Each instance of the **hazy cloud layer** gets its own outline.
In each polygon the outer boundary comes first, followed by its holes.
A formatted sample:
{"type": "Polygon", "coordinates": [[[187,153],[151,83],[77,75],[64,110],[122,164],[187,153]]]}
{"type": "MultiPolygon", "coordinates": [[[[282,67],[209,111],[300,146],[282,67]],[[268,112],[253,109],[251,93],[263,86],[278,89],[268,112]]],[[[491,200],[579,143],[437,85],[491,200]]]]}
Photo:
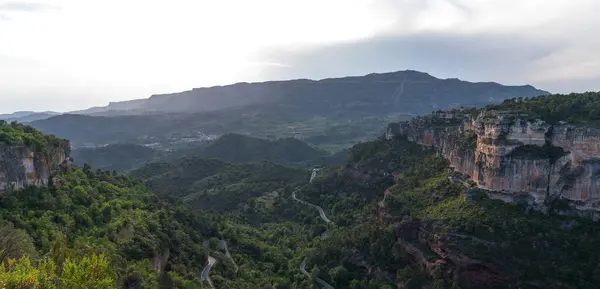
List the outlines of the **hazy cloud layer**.
{"type": "Polygon", "coordinates": [[[446,78],[459,77],[476,81],[497,81],[511,83],[522,83],[535,80],[529,76],[537,62],[563,49],[564,44],[553,40],[535,39],[519,36],[502,34],[488,35],[454,35],[434,33],[402,36],[383,36],[362,41],[321,47],[302,51],[293,51],[277,50],[264,52],[257,57],[276,62],[287,63],[289,67],[266,70],[267,77],[293,78],[298,77],[315,77],[320,78],[346,74],[357,75],[365,74],[375,71],[392,71],[405,68],[428,72],[433,75],[446,78]]]}
{"type": "Polygon", "coordinates": [[[156,93],[174,92],[196,87],[245,81],[296,78],[318,78],[410,69],[420,70],[442,78],[454,77],[474,81],[493,81],[509,84],[530,84],[554,92],[600,90],[600,39],[596,36],[600,28],[600,18],[596,17],[600,0],[380,0],[288,0],[225,0],[219,1],[197,0],[146,1],[142,0],[82,0],[0,1],[0,112],[25,109],[46,110],[70,110],[105,104],[111,101],[141,98],[156,93]]]}

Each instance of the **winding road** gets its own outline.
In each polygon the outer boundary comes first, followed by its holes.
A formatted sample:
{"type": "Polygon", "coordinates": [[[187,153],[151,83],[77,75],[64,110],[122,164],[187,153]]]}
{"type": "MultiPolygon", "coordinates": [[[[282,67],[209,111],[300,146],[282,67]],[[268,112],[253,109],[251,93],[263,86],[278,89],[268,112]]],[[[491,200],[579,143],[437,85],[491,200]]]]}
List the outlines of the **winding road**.
{"type": "Polygon", "coordinates": [[[239,268],[232,256],[228,248],[227,242],[223,239],[221,239],[220,244],[219,244],[221,248],[225,249],[226,253],[226,257],[230,259],[232,262],[235,268],[235,270],[236,274],[239,270],[239,268]]]}
{"type": "Polygon", "coordinates": [[[201,281],[202,281],[206,280],[209,284],[211,288],[215,288],[209,276],[210,271],[212,267],[216,264],[217,260],[214,258],[210,256],[208,258],[208,263],[201,273],[201,281]]]}
{"type": "Polygon", "coordinates": [[[296,192],[298,191],[294,191],[292,194],[292,198],[297,201],[303,204],[313,207],[317,209],[321,218],[322,219],[326,222],[328,223],[332,223],[332,221],[327,218],[325,214],[325,212],[321,207],[307,202],[299,199],[296,196],[296,192]]]}
{"type": "MultiPolygon", "coordinates": [[[[321,207],[307,202],[299,199],[295,196],[297,191],[292,192],[292,198],[296,201],[309,206],[313,207],[317,209],[321,218],[328,223],[332,223],[332,221],[327,218],[324,211],[321,207]]],[[[306,271],[306,257],[301,263],[299,267],[301,273],[306,275],[310,277],[312,275],[306,271]]],[[[330,289],[335,289],[333,287],[323,280],[317,277],[315,281],[320,285],[325,288],[330,289]]],[[[321,169],[313,169],[313,171],[309,182],[312,183],[317,173],[321,169]]],[[[326,231],[321,234],[321,237],[323,240],[327,238],[328,232],[326,231]]]]}
{"type": "MultiPolygon", "coordinates": [[[[300,265],[300,269],[301,273],[306,275],[310,277],[311,275],[310,273],[306,271],[306,259],[304,259],[300,265]]],[[[325,288],[332,289],[336,289],[330,285],[323,280],[317,277],[316,280],[316,282],[320,285],[325,288]]]]}

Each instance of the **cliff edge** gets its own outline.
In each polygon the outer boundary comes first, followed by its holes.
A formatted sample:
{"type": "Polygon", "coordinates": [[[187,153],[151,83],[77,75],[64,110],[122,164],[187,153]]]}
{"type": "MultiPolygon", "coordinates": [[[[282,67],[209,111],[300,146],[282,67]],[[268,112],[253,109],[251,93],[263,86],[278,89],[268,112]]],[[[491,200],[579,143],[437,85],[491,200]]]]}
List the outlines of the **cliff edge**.
{"type": "Polygon", "coordinates": [[[600,211],[600,197],[598,193],[600,169],[600,129],[596,128],[569,124],[563,121],[556,124],[551,124],[541,119],[515,111],[462,109],[447,111],[441,111],[406,122],[389,124],[387,132],[387,138],[401,136],[420,144],[435,148],[447,159],[455,170],[471,177],[479,187],[490,191],[490,196],[509,202],[526,202],[532,204],[538,204],[557,199],[568,200],[572,207],[581,210],[600,211]]]}
{"type": "Polygon", "coordinates": [[[15,122],[10,124],[0,120],[0,192],[13,188],[18,189],[31,185],[47,185],[50,178],[62,163],[67,162],[70,152],[70,146],[68,141],[49,135],[43,134],[31,127],[19,124],[15,122]]]}

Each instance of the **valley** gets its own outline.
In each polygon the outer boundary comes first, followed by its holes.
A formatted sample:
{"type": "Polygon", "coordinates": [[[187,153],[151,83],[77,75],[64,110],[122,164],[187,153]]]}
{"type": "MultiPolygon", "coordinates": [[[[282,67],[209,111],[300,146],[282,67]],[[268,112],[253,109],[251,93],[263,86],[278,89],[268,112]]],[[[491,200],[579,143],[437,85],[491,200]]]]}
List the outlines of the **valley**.
{"type": "Polygon", "coordinates": [[[418,0],[314,1],[172,1],[0,0],[0,289],[600,289],[600,54],[598,1],[533,0],[525,1],[418,0]]]}
{"type": "MultiPolygon", "coordinates": [[[[551,95],[520,99],[514,98],[480,108],[455,108],[415,117],[411,121],[390,123],[386,131],[334,154],[297,138],[260,138],[228,132],[205,142],[161,150],[134,142],[71,150],[70,142],[21,124],[3,122],[0,132],[0,242],[6,249],[0,250],[0,280],[15,289],[32,279],[38,288],[75,288],[78,282],[92,288],[273,288],[278,289],[323,288],[382,289],[403,288],[595,288],[600,256],[594,249],[600,237],[595,215],[591,209],[595,207],[595,118],[566,118],[565,96],[551,95]],[[83,281],[76,276],[89,276],[83,281]]],[[[569,95],[569,101],[579,100],[577,115],[592,115],[600,94],[569,95]]]]}

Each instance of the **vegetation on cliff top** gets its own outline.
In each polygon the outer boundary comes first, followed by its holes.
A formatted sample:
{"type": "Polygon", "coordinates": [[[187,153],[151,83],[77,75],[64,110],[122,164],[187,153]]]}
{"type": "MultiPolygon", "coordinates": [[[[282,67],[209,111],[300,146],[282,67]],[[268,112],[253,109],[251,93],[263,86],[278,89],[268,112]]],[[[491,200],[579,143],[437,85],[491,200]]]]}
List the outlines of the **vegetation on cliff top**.
{"type": "Polygon", "coordinates": [[[23,144],[32,147],[37,151],[41,152],[46,150],[49,145],[58,147],[59,146],[65,147],[67,145],[67,141],[59,138],[53,135],[44,134],[32,127],[14,122],[9,124],[2,120],[0,120],[0,143],[4,143],[10,145],[14,145],[23,144]]]}
{"type": "Polygon", "coordinates": [[[490,105],[485,108],[489,110],[505,110],[525,114],[531,118],[540,118],[545,121],[552,124],[557,124],[561,121],[565,121],[575,124],[591,124],[596,125],[600,124],[600,92],[587,92],[585,93],[573,93],[566,95],[561,94],[545,95],[529,98],[514,98],[506,100],[501,104],[497,105],[490,105]]]}

